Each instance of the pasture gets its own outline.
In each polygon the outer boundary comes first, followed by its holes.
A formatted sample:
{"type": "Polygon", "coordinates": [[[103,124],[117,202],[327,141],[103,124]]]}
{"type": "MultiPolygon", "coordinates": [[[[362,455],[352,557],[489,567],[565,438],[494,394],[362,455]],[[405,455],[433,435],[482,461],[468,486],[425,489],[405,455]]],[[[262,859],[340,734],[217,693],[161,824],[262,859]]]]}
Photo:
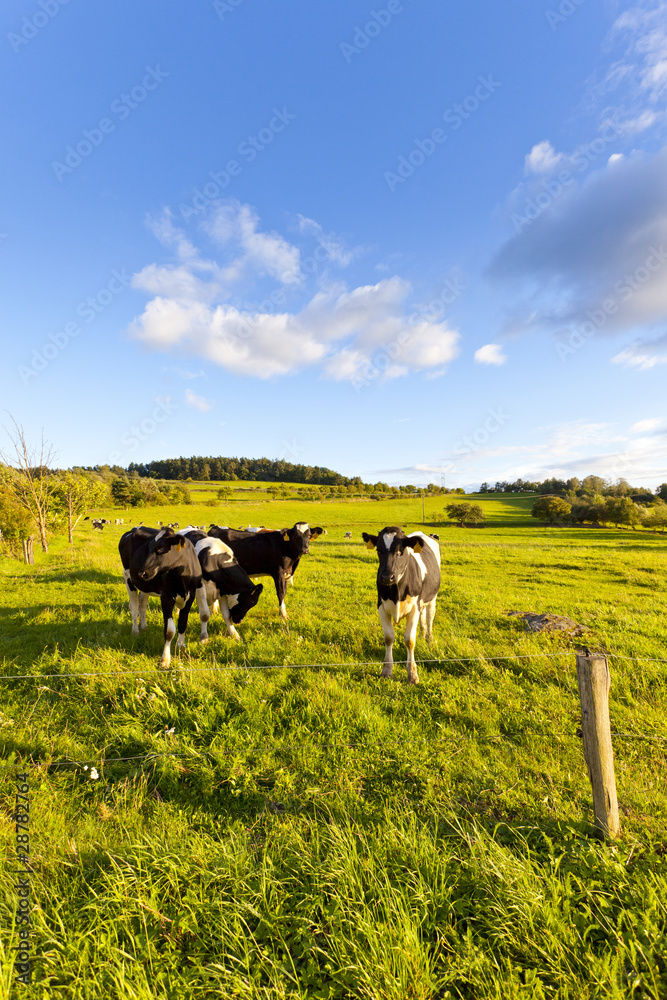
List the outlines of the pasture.
{"type": "Polygon", "coordinates": [[[13,981],[14,827],[15,762],[39,763],[31,772],[33,996],[79,998],[364,998],[368,1000],[663,998],[667,991],[667,661],[665,538],[646,531],[542,527],[530,517],[530,497],[482,498],[488,526],[473,531],[442,525],[445,497],[426,498],[426,530],[440,533],[443,579],[430,649],[418,638],[416,659],[446,661],[420,664],[420,685],[407,686],[401,630],[397,632],[393,681],[379,679],[384,644],[375,606],[376,554],[364,548],[360,532],[398,523],[407,531],[421,529],[421,500],[236,504],[98,512],[127,522],[98,532],[80,523],[73,548],[60,536],[33,567],[0,558],[0,730],[1,998],[21,995],[13,981]],[[259,604],[239,626],[242,643],[229,639],[221,616],[211,617],[208,645],[199,646],[196,613],[189,618],[187,653],[159,672],[162,620],[158,601],[150,600],[147,631],[133,639],[116,543],[132,521],[288,525],[302,519],[329,529],[302,561],[287,595],[288,626],[280,621],[273,583],[267,579],[259,604]],[[586,644],[612,653],[611,713],[623,837],[610,846],[591,838],[592,795],[582,756],[573,640],[560,633],[529,634],[509,610],[556,612],[592,628],[586,644]],[[21,674],[44,675],[37,680],[2,679],[21,674]]]}

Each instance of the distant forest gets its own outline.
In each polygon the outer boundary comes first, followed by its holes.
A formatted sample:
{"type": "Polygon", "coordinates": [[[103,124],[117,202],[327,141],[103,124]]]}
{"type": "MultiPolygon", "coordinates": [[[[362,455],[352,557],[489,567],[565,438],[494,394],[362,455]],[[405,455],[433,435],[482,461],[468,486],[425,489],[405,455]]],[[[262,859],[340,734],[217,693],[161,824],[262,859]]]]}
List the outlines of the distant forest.
{"type": "Polygon", "coordinates": [[[281,483],[293,483],[329,486],[338,485],[350,486],[363,485],[360,477],[348,478],[328,468],[289,463],[283,460],[258,459],[227,457],[193,456],[153,461],[141,464],[131,463],[125,471],[130,475],[135,473],[142,477],[166,480],[195,481],[263,481],[281,483]]]}

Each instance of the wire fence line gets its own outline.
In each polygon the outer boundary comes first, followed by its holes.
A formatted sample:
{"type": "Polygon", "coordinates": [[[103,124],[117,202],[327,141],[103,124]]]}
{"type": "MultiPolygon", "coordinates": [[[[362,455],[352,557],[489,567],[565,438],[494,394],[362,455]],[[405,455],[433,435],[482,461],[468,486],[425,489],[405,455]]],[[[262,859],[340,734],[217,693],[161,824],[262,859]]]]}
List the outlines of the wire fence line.
{"type": "MultiPolygon", "coordinates": [[[[136,676],[141,678],[145,674],[156,674],[165,676],[171,673],[236,672],[248,672],[266,670],[299,669],[373,667],[381,666],[383,661],[328,662],[320,663],[237,665],[232,666],[212,664],[204,666],[189,666],[151,667],[134,670],[122,670],[10,675],[0,674],[0,681],[23,680],[42,681],[48,679],[81,679],[97,677],[136,676]]],[[[573,650],[554,653],[521,654],[419,659],[415,661],[418,665],[453,663],[510,661],[508,660],[563,658],[573,656],[573,650]]],[[[640,662],[667,663],[667,659],[630,656],[605,652],[608,658],[640,662]]],[[[396,661],[394,665],[399,666],[402,661],[396,661]]]]}
{"type": "MultiPolygon", "coordinates": [[[[226,753],[235,755],[305,751],[368,750],[389,751],[400,748],[420,746],[439,747],[454,743],[495,743],[503,740],[526,739],[566,739],[581,740],[581,734],[577,732],[547,731],[509,731],[495,734],[455,734],[443,735],[435,739],[359,742],[284,744],[276,744],[260,746],[237,746],[227,745],[210,748],[203,752],[195,748],[185,751],[153,752],[127,756],[111,757],[101,754],[94,758],[77,760],[25,762],[6,762],[0,766],[4,769],[75,767],[105,767],[120,763],[142,761],[150,764],[162,759],[184,758],[192,761],[203,760],[210,761],[211,757],[226,753]]],[[[667,737],[650,734],[611,732],[614,739],[667,743],[667,737]]]]}

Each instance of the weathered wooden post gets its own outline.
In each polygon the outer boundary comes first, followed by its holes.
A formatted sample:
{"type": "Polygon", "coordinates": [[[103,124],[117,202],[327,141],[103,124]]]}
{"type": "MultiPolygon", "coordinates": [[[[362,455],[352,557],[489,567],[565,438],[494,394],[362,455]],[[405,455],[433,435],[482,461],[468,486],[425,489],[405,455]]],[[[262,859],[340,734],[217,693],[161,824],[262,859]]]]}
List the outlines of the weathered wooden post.
{"type": "Polygon", "coordinates": [[[584,755],[593,791],[595,825],[604,837],[614,838],[619,835],[620,830],[609,713],[610,674],[606,656],[602,654],[591,654],[587,648],[584,654],[576,654],[577,675],[582,717],[581,727],[583,738],[584,755]]]}

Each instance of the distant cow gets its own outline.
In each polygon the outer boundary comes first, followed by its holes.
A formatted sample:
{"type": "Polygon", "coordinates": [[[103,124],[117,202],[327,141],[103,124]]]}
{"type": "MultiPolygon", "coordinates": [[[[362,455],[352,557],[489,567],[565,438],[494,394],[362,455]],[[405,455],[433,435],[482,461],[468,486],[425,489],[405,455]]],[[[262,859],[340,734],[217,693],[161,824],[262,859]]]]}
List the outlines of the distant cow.
{"type": "Polygon", "coordinates": [[[93,529],[103,531],[105,522],[101,519],[93,519],[92,521],[93,529]]]}
{"type": "Polygon", "coordinates": [[[394,623],[398,624],[403,618],[407,618],[405,636],[408,682],[416,684],[419,680],[414,655],[417,627],[420,621],[429,643],[432,638],[432,628],[440,582],[440,551],[438,541],[422,532],[414,532],[407,537],[399,527],[386,527],[376,536],[364,532],[362,536],[368,548],[377,550],[379,564],[377,576],[378,612],[383,629],[385,644],[385,658],[381,676],[391,678],[393,666],[394,623]]]}
{"type": "Polygon", "coordinates": [[[201,621],[200,640],[205,641],[209,613],[200,563],[193,545],[189,540],[167,528],[159,530],[148,527],[136,527],[121,536],[119,548],[132,618],[132,634],[137,635],[140,629],[146,629],[146,610],[149,596],[160,596],[164,620],[164,647],[160,666],[168,667],[171,659],[171,642],[176,632],[173,619],[174,608],[179,609],[177,649],[185,646],[185,635],[190,609],[196,595],[201,621]]]}
{"type": "Polygon", "coordinates": [[[344,537],[347,539],[351,539],[352,537],[352,532],[350,531],[346,531],[344,537]]]}
{"type": "Polygon", "coordinates": [[[279,613],[283,620],[287,618],[285,603],[286,585],[292,581],[301,557],[308,554],[310,540],[320,535],[325,531],[320,527],[311,528],[306,522],[298,522],[292,529],[262,531],[256,533],[212,526],[208,534],[221,540],[231,548],[239,563],[250,577],[269,576],[273,578],[279,603],[279,613]]]}
{"type": "MultiPolygon", "coordinates": [[[[195,527],[190,526],[178,532],[193,544],[201,566],[202,574],[206,589],[207,602],[212,613],[218,603],[229,633],[235,639],[241,639],[234,626],[240,623],[251,608],[256,605],[263,589],[263,584],[254,584],[239,564],[230,547],[219,539],[210,536],[195,527]]],[[[202,637],[206,631],[206,626],[202,623],[202,637]]]]}

